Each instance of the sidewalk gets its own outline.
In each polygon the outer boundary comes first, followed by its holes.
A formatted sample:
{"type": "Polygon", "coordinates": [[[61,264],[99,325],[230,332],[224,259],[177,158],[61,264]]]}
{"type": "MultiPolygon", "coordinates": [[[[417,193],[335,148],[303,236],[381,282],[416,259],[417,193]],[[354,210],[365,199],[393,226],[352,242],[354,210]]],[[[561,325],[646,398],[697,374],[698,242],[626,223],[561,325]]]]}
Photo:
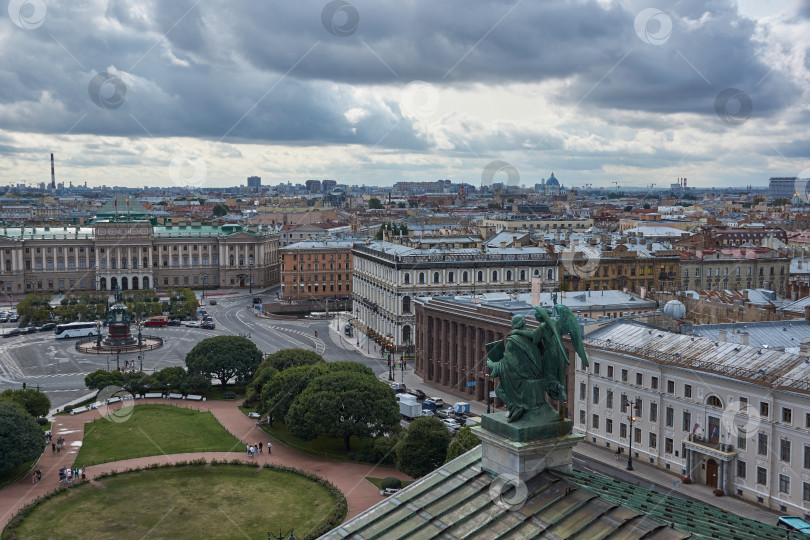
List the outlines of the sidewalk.
{"type": "Polygon", "coordinates": [[[337,316],[330,321],[329,330],[333,340],[342,344],[345,348],[353,350],[369,358],[382,359],[380,352],[380,347],[372,341],[368,340],[367,336],[361,332],[358,327],[353,326],[353,333],[352,337],[344,335],[344,326],[355,318],[347,316],[342,312],[338,312],[337,316]]]}

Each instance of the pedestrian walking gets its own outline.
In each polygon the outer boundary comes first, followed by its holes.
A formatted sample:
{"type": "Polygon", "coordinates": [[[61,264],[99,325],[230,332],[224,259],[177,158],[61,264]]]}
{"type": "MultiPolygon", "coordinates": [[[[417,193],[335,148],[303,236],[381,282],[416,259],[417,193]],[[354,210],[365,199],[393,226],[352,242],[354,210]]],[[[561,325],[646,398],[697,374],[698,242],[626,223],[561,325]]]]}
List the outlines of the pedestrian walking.
{"type": "Polygon", "coordinates": [[[57,442],[56,449],[57,454],[59,454],[61,450],[61,444],[57,442]]]}
{"type": "Polygon", "coordinates": [[[269,441],[267,444],[268,454],[271,454],[272,450],[272,445],[269,441]]]}
{"type": "Polygon", "coordinates": [[[37,478],[37,482],[41,481],[42,475],[42,471],[38,469],[36,471],[37,478]]]}
{"type": "Polygon", "coordinates": [[[81,469],[81,476],[82,480],[85,480],[86,478],[86,468],[83,466],[81,469]]]}
{"type": "Polygon", "coordinates": [[[56,453],[56,445],[55,443],[51,443],[52,449],[52,453],[56,453]]]}
{"type": "Polygon", "coordinates": [[[246,454],[250,457],[251,449],[250,445],[246,445],[246,454]]]}
{"type": "Polygon", "coordinates": [[[262,451],[263,444],[261,441],[260,443],[258,443],[259,452],[261,455],[262,451]]]}

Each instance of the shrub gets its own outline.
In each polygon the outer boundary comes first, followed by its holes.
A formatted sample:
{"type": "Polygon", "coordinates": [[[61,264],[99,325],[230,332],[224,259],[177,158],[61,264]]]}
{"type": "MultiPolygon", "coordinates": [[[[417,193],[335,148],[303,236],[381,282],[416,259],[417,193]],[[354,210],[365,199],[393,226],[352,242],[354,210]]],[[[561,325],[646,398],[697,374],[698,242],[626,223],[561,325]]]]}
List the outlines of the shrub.
{"type": "Polygon", "coordinates": [[[400,479],[393,477],[387,477],[382,479],[381,484],[381,489],[399,489],[402,487],[402,483],[400,479]]]}
{"type": "Polygon", "coordinates": [[[63,410],[65,413],[69,413],[73,410],[73,406],[71,405],[66,405],[63,410]]]}
{"type": "Polygon", "coordinates": [[[231,400],[235,399],[235,392],[231,391],[225,391],[223,394],[223,398],[227,400],[231,400]]]}
{"type": "Polygon", "coordinates": [[[36,418],[38,425],[43,426],[47,424],[48,422],[47,418],[43,417],[40,417],[36,418]]]}

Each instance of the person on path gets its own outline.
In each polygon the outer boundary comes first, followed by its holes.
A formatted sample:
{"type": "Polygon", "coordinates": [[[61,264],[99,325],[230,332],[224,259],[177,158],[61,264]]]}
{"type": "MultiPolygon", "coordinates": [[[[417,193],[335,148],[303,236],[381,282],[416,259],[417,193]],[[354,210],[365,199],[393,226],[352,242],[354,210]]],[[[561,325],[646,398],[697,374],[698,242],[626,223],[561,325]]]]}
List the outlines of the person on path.
{"type": "Polygon", "coordinates": [[[56,453],[56,445],[55,443],[51,443],[52,449],[52,453],[56,453]]]}
{"type": "Polygon", "coordinates": [[[58,455],[61,451],[61,443],[57,443],[56,448],[57,453],[58,455]]]}
{"type": "Polygon", "coordinates": [[[83,466],[81,469],[81,476],[82,480],[85,480],[86,478],[86,467],[83,466]]]}
{"type": "Polygon", "coordinates": [[[251,453],[251,449],[250,445],[246,445],[246,453],[249,457],[251,453]]]}
{"type": "Polygon", "coordinates": [[[271,454],[272,450],[272,445],[269,441],[267,444],[268,454],[271,454]]]}
{"type": "Polygon", "coordinates": [[[42,471],[38,469],[36,471],[37,478],[37,482],[41,481],[42,475],[42,471]]]}
{"type": "Polygon", "coordinates": [[[261,455],[262,451],[263,443],[262,442],[258,443],[259,454],[260,453],[261,455]]]}

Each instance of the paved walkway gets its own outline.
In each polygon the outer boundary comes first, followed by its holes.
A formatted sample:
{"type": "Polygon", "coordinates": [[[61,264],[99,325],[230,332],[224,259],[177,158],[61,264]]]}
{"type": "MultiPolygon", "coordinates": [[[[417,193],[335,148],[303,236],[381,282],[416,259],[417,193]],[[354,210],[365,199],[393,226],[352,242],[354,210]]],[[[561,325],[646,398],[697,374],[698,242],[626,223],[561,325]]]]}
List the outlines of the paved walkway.
{"type": "MultiPolygon", "coordinates": [[[[224,401],[192,402],[181,400],[138,400],[136,404],[159,403],[210,411],[228,431],[245,444],[273,443],[272,454],[268,455],[266,450],[255,458],[248,458],[243,447],[233,452],[215,452],[163,455],[125,460],[87,467],[87,475],[89,480],[103,472],[143,467],[156,463],[160,464],[202,458],[223,460],[239,459],[245,462],[261,465],[267,463],[288,466],[316,474],[332,482],[346,497],[348,504],[347,518],[351,518],[382,500],[378,489],[363,478],[367,476],[382,477],[393,476],[403,479],[410,479],[395,468],[324,460],[292,450],[257,427],[254,420],[247,418],[237,407],[237,403],[224,401]]],[[[90,411],[76,416],[57,416],[52,425],[54,440],[60,436],[65,437],[68,447],[58,454],[52,452],[49,446],[34,468],[40,469],[43,474],[41,482],[32,485],[30,474],[15,484],[0,491],[0,531],[14,514],[26,504],[58,487],[58,472],[60,468],[73,466],[83,438],[85,423],[100,417],[99,411],[90,411]]]]}

